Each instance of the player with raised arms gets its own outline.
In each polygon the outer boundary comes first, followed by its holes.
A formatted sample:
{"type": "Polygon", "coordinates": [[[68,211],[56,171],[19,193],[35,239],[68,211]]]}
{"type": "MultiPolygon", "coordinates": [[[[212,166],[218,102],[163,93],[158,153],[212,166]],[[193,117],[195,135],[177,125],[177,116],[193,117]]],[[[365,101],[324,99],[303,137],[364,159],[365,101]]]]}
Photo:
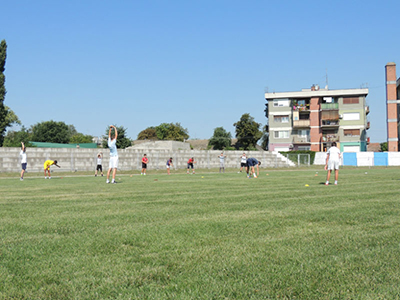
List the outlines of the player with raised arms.
{"type": "Polygon", "coordinates": [[[107,178],[106,183],[110,183],[109,179],[110,177],[111,171],[112,169],[112,179],[111,183],[113,184],[117,183],[115,181],[116,172],[118,167],[118,155],[116,143],[118,135],[117,129],[115,126],[111,125],[110,124],[108,142],[108,146],[110,150],[110,155],[109,168],[107,174],[107,178]],[[114,129],[114,133],[112,133],[112,129],[114,129]]]}

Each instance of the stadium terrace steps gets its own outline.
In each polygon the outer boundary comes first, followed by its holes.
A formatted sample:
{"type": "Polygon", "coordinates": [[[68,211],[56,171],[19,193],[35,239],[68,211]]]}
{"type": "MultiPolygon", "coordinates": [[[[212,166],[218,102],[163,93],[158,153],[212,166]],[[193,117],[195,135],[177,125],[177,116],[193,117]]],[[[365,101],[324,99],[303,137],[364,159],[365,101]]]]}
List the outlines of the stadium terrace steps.
{"type": "MultiPolygon", "coordinates": [[[[220,162],[218,157],[222,151],[212,150],[175,150],[151,149],[144,150],[126,149],[118,149],[119,159],[119,170],[141,170],[141,158],[145,152],[149,159],[148,170],[161,169],[165,169],[166,162],[169,157],[173,157],[174,168],[185,169],[189,158],[194,157],[196,162],[195,169],[202,169],[219,168],[220,162]]],[[[27,148],[28,167],[27,168],[28,172],[43,172],[43,164],[47,159],[56,160],[61,167],[52,169],[63,171],[94,171],[96,167],[96,157],[98,152],[103,152],[104,157],[102,162],[103,170],[107,170],[109,162],[109,149],[47,148],[27,148]]],[[[294,164],[281,155],[277,153],[265,151],[245,151],[247,157],[253,157],[262,162],[261,168],[276,168],[292,166],[294,164]]],[[[19,153],[21,149],[17,148],[2,147],[0,150],[0,172],[19,172],[21,169],[19,153]]],[[[240,157],[244,151],[225,151],[226,159],[225,168],[240,168],[240,157]]]]}

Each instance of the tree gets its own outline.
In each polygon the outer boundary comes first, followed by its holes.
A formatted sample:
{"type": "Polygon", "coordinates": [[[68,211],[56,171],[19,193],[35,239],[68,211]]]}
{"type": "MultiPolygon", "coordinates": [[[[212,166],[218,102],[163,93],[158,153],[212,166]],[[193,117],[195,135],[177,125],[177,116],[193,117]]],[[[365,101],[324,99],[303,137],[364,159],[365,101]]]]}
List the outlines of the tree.
{"type": "Polygon", "coordinates": [[[5,74],[4,76],[6,58],[7,46],[6,41],[4,39],[0,43],[0,146],[3,146],[6,129],[14,124],[22,124],[16,115],[9,107],[4,104],[6,92],[5,83],[5,74]]]}
{"type": "Polygon", "coordinates": [[[250,114],[246,113],[241,116],[239,121],[233,124],[236,128],[236,137],[238,140],[238,144],[243,146],[244,149],[247,150],[251,148],[255,148],[258,141],[262,136],[262,133],[259,128],[260,128],[261,124],[254,121],[254,118],[250,116],[250,114]]]}
{"type": "Polygon", "coordinates": [[[213,147],[214,150],[222,150],[226,148],[231,146],[231,133],[226,131],[223,127],[218,127],[214,129],[214,133],[212,137],[210,139],[208,145],[213,147]]]}
{"type": "Polygon", "coordinates": [[[29,147],[33,146],[28,142],[31,141],[31,134],[29,130],[27,130],[23,125],[20,131],[7,131],[7,133],[4,139],[3,147],[21,147],[21,142],[24,142],[25,146],[29,147]]]}
{"type": "Polygon", "coordinates": [[[268,150],[269,138],[269,126],[267,125],[265,125],[263,130],[263,134],[261,140],[261,146],[264,150],[268,150]]]}
{"type": "Polygon", "coordinates": [[[75,127],[74,125],[67,125],[68,127],[69,136],[71,137],[77,134],[78,134],[78,132],[75,127]]]}
{"type": "Polygon", "coordinates": [[[72,135],[70,139],[69,143],[76,144],[89,143],[93,143],[93,136],[89,135],[85,135],[81,133],[77,133],[73,135],[72,135]]]}
{"type": "Polygon", "coordinates": [[[15,124],[17,124],[22,125],[22,124],[18,117],[8,106],[4,106],[6,111],[6,119],[5,117],[6,128],[11,126],[15,124]]]}
{"type": "MultiPolygon", "coordinates": [[[[126,133],[127,129],[122,126],[119,126],[115,125],[116,128],[118,133],[117,142],[116,144],[118,149],[124,149],[132,145],[132,140],[125,135],[127,135],[126,133]]],[[[111,127],[107,127],[105,136],[103,136],[103,140],[102,145],[104,148],[108,148],[108,140],[109,128],[111,127]]]]}
{"type": "Polygon", "coordinates": [[[6,119],[8,112],[4,104],[5,97],[6,93],[5,84],[5,77],[4,73],[5,69],[6,55],[7,45],[5,40],[0,41],[0,146],[4,145],[3,144],[5,131],[8,126],[6,119]]]}
{"type": "Polygon", "coordinates": [[[380,143],[380,148],[381,152],[387,152],[388,150],[388,142],[382,142],[384,143],[380,143]]]}
{"type": "Polygon", "coordinates": [[[151,126],[153,127],[149,127],[144,130],[141,131],[138,135],[137,139],[140,140],[158,140],[158,139],[155,127],[151,126]]]}
{"type": "Polygon", "coordinates": [[[155,128],[158,140],[166,140],[183,141],[188,139],[189,137],[188,130],[182,127],[180,123],[163,123],[156,127],[155,128]]]}
{"type": "Polygon", "coordinates": [[[71,131],[69,126],[63,122],[56,122],[52,120],[51,121],[47,121],[36,124],[31,127],[32,137],[32,141],[39,142],[64,143],[65,144],[69,143],[71,136],[71,131]]]}

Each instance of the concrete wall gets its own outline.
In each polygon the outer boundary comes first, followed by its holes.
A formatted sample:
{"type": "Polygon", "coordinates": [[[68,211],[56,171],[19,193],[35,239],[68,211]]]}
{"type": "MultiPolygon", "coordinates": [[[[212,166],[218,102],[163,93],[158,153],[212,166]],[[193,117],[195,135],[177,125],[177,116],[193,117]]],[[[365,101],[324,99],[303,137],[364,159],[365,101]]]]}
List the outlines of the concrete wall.
{"type": "MultiPolygon", "coordinates": [[[[357,152],[359,153],[344,152],[341,156],[341,165],[356,166],[400,166],[400,152],[357,152]]],[[[314,165],[325,165],[326,157],[326,152],[319,152],[315,155],[314,165]]]]}
{"type": "MultiPolygon", "coordinates": [[[[174,150],[176,151],[155,149],[143,151],[144,150],[126,149],[118,149],[119,159],[119,170],[141,170],[141,158],[145,152],[149,159],[148,170],[161,169],[165,169],[166,162],[169,157],[173,157],[174,168],[183,169],[187,168],[187,162],[190,157],[194,157],[196,162],[195,167],[199,169],[215,168],[219,168],[219,159],[220,151],[208,150],[174,150]]],[[[99,151],[103,151],[103,170],[107,170],[109,162],[109,149],[87,149],[65,148],[27,148],[28,172],[43,172],[43,164],[47,159],[57,160],[62,169],[51,167],[61,171],[94,171],[96,167],[96,156],[99,151]]],[[[19,153],[20,153],[20,148],[14,148],[2,147],[0,150],[0,172],[19,172],[21,169],[19,153]]],[[[283,167],[291,165],[286,158],[268,151],[246,151],[247,157],[254,157],[262,162],[261,167],[283,167]]],[[[227,158],[225,164],[226,168],[240,168],[240,157],[244,151],[225,151],[227,158]]]]}

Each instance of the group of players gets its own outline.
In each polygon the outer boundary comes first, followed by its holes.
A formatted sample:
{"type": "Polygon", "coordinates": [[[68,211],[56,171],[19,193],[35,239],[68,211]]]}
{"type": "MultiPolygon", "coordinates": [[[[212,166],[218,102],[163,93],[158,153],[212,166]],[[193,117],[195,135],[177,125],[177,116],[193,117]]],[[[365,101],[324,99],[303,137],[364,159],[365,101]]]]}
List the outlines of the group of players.
{"type": "MultiPolygon", "coordinates": [[[[110,183],[110,176],[112,172],[112,178],[111,183],[115,184],[115,178],[118,165],[118,154],[116,144],[118,134],[117,129],[114,125],[110,125],[108,137],[108,146],[110,150],[110,157],[109,166],[106,183],[110,183]]],[[[329,185],[329,182],[332,170],[335,170],[335,185],[337,185],[338,179],[338,173],[340,158],[340,150],[336,147],[336,143],[333,143],[331,148],[327,151],[327,157],[325,166],[325,170],[328,170],[326,185],[329,185]]],[[[252,174],[256,179],[259,175],[259,168],[261,162],[254,158],[247,158],[244,152],[241,157],[241,166],[238,173],[242,172],[243,168],[246,168],[247,177],[251,178],[252,174]]],[[[22,169],[20,179],[22,182],[27,165],[27,161],[26,148],[23,142],[21,142],[22,148],[20,153],[22,169]]],[[[50,166],[54,165],[60,168],[57,164],[57,160],[46,160],[44,164],[44,173],[45,179],[51,179],[50,166]]],[[[102,164],[103,155],[101,151],[97,156],[97,165],[95,175],[100,171],[103,177],[102,164]]],[[[225,172],[225,163],[226,155],[222,152],[218,157],[220,160],[220,165],[219,172],[225,172]]],[[[147,165],[149,161],[145,153],[142,159],[142,166],[141,175],[146,175],[147,165]]],[[[192,168],[192,174],[196,174],[194,167],[195,161],[192,156],[187,163],[187,175],[192,168]]],[[[170,169],[173,165],[173,160],[171,156],[166,162],[167,174],[170,175],[170,169]]]]}

